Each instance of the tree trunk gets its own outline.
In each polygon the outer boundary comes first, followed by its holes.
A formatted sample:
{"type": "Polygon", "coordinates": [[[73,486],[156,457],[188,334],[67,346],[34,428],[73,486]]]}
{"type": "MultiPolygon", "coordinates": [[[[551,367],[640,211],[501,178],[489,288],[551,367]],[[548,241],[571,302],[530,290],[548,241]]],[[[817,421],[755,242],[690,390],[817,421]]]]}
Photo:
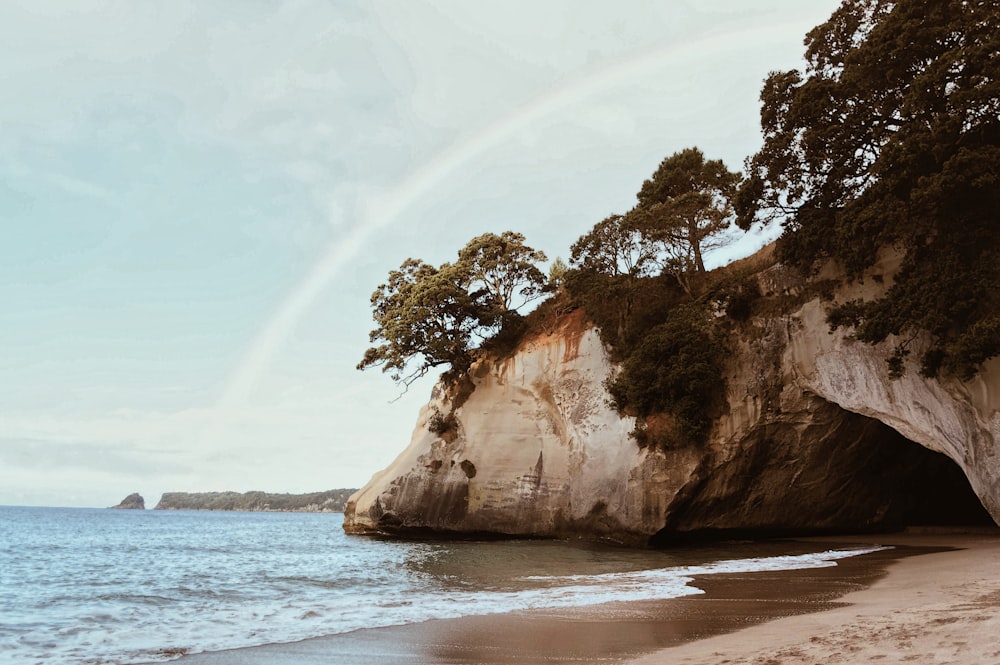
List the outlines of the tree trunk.
{"type": "Polygon", "coordinates": [[[689,222],[688,232],[689,234],[688,238],[692,251],[695,263],[696,269],[699,274],[704,274],[706,271],[702,256],[700,244],[702,237],[699,233],[697,218],[689,222]]]}

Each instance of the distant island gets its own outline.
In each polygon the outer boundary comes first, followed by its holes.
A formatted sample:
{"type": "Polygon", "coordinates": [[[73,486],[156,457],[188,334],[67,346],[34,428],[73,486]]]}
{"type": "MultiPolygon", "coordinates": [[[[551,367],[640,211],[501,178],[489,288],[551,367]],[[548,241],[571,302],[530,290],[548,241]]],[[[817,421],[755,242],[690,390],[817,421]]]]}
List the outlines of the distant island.
{"type": "Polygon", "coordinates": [[[121,509],[144,510],[145,508],[144,498],[138,493],[132,493],[123,499],[118,505],[112,506],[109,508],[116,509],[121,509]]]}
{"type": "Polygon", "coordinates": [[[268,512],[343,512],[347,499],[357,490],[353,489],[334,489],[329,491],[302,494],[272,493],[253,491],[243,493],[235,492],[164,492],[154,510],[204,510],[227,511],[268,512]]]}

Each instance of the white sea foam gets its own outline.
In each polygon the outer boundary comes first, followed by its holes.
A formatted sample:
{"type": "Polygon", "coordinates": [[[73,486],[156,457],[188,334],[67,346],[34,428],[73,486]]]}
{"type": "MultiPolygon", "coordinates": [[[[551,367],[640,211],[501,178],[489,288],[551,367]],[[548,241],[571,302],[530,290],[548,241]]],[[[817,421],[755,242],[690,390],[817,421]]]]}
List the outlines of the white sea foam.
{"type": "Polygon", "coordinates": [[[839,550],[828,550],[821,552],[796,555],[785,555],[716,561],[706,565],[680,566],[661,569],[622,573],[610,573],[590,576],[570,575],[552,577],[528,576],[523,579],[539,580],[543,579],[573,581],[592,580],[596,583],[615,583],[622,579],[636,582],[655,581],[662,575],[684,575],[695,576],[725,573],[742,573],[819,568],[835,566],[837,561],[841,559],[892,549],[890,546],[876,546],[839,550]]]}
{"type": "Polygon", "coordinates": [[[704,575],[830,567],[843,558],[878,551],[880,547],[782,554],[776,545],[731,549],[667,552],[588,548],[553,542],[430,543],[395,542],[345,537],[336,515],[154,512],[0,508],[0,651],[0,662],[91,663],[130,663],[169,658],[180,650],[195,652],[279,642],[434,619],[538,609],[557,609],[613,602],[665,599],[700,594],[692,580],[704,575]]]}

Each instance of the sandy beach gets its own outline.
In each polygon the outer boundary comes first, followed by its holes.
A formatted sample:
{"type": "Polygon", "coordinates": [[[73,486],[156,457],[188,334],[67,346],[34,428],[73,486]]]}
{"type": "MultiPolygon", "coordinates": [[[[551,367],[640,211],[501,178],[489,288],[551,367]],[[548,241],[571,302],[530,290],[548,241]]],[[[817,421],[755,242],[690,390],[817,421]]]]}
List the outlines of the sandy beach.
{"type": "Polygon", "coordinates": [[[706,594],[657,602],[612,604],[561,611],[541,611],[429,621],[417,624],[372,629],[291,643],[191,655],[179,659],[183,665],[243,665],[263,663],[364,665],[370,663],[438,664],[551,663],[627,663],[631,665],[724,664],[767,665],[847,663],[1000,663],[1000,529],[980,532],[924,533],[815,539],[814,543],[834,547],[876,542],[896,548],[839,561],[835,567],[808,570],[704,576],[693,583],[706,594]]]}
{"type": "Polygon", "coordinates": [[[904,558],[891,565],[886,576],[870,587],[842,597],[844,606],[821,612],[784,618],[735,632],[664,649],[632,661],[631,665],[693,665],[698,664],[771,665],[883,663],[932,664],[1000,664],[1000,533],[992,530],[978,533],[911,533],[879,537],[880,542],[903,546],[953,547],[962,549],[904,558]]]}

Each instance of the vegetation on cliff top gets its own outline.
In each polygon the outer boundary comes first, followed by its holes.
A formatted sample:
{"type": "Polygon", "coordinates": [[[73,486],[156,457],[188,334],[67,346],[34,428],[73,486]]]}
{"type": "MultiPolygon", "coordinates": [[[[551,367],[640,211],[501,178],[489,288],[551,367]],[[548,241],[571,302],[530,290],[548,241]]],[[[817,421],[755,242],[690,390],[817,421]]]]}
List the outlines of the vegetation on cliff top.
{"type": "Polygon", "coordinates": [[[883,247],[893,246],[904,252],[903,266],[885,297],[871,301],[846,303],[831,313],[832,326],[854,326],[857,339],[874,343],[896,335],[896,354],[890,369],[898,374],[913,337],[925,330],[934,340],[922,359],[922,374],[932,376],[943,370],[968,379],[988,359],[1000,353],[1000,222],[1000,7],[993,1],[846,0],[828,21],[807,33],[805,71],[772,72],[761,93],[764,147],[748,161],[748,177],[736,198],[740,226],[780,221],[784,231],[777,248],[780,261],[809,269],[826,259],[837,259],[852,277],[859,277],[883,247]]]}
{"type": "Polygon", "coordinates": [[[378,365],[405,385],[437,366],[449,366],[453,379],[465,374],[478,349],[512,350],[531,323],[578,306],[584,309],[621,365],[621,371],[607,386],[617,408],[640,417],[639,442],[678,446],[698,442],[706,436],[722,390],[721,365],[727,321],[736,324],[749,318],[760,295],[756,281],[735,268],[708,275],[703,254],[726,243],[734,220],[742,229],[778,222],[784,229],[777,248],[778,260],[809,273],[828,260],[840,262],[850,279],[860,279],[886,246],[902,250],[903,264],[883,298],[837,304],[828,314],[831,327],[850,326],[859,340],[875,344],[893,336],[897,347],[888,371],[898,376],[910,343],[924,332],[933,342],[922,358],[922,374],[932,377],[942,371],[968,379],[1000,351],[1000,223],[1000,10],[995,3],[971,0],[919,1],[845,0],[828,21],[807,33],[805,71],[773,72],[761,92],[764,147],[746,161],[747,179],[692,147],[673,154],[641,186],[634,209],[605,217],[571,246],[570,267],[557,258],[546,283],[538,266],[546,257],[526,245],[520,233],[486,234],[470,241],[455,263],[435,267],[410,258],[371,296],[376,326],[360,369],[378,365]],[[526,321],[517,310],[546,291],[555,294],[526,321]]]}
{"type": "MultiPolygon", "coordinates": [[[[510,232],[480,235],[459,251],[457,262],[437,267],[409,258],[371,296],[376,327],[369,338],[378,344],[368,349],[358,369],[380,366],[405,386],[435,367],[448,366],[447,380],[457,381],[470,367],[478,349],[500,354],[514,349],[529,325],[517,310],[546,291],[557,294],[543,310],[584,308],[623,366],[608,388],[617,409],[643,418],[667,412],[668,418],[655,419],[656,426],[636,429],[639,441],[681,446],[703,440],[712,420],[712,404],[718,403],[722,391],[720,338],[711,322],[712,289],[708,289],[703,254],[723,244],[734,217],[730,200],[741,178],[718,160],[706,160],[700,150],[691,147],[665,159],[637,193],[637,205],[626,214],[609,216],[572,245],[570,266],[554,261],[547,284],[538,266],[546,257],[526,245],[522,235],[510,232]]],[[[440,435],[451,428],[450,414],[436,414],[429,428],[440,435]]]]}
{"type": "Polygon", "coordinates": [[[397,382],[406,386],[436,367],[447,366],[455,377],[468,369],[472,360],[472,350],[487,340],[510,337],[521,331],[521,317],[517,310],[541,295],[546,281],[538,266],[547,257],[525,244],[523,235],[508,231],[499,235],[488,233],[474,238],[459,252],[457,261],[436,267],[417,259],[408,258],[399,269],[390,272],[387,282],[379,286],[370,298],[377,327],[370,334],[370,341],[377,344],[367,350],[357,369],[379,366],[397,382]]]}
{"type": "Polygon", "coordinates": [[[621,370],[607,385],[613,404],[621,411],[641,418],[634,434],[639,442],[671,447],[699,443],[706,437],[723,389],[721,336],[710,315],[719,295],[706,274],[703,253],[724,245],[734,216],[730,201],[741,176],[728,170],[720,160],[706,160],[698,148],[688,148],[665,159],[637,193],[637,205],[625,214],[606,217],[572,246],[570,263],[575,269],[565,276],[565,298],[584,308],[621,364],[621,370]]]}

